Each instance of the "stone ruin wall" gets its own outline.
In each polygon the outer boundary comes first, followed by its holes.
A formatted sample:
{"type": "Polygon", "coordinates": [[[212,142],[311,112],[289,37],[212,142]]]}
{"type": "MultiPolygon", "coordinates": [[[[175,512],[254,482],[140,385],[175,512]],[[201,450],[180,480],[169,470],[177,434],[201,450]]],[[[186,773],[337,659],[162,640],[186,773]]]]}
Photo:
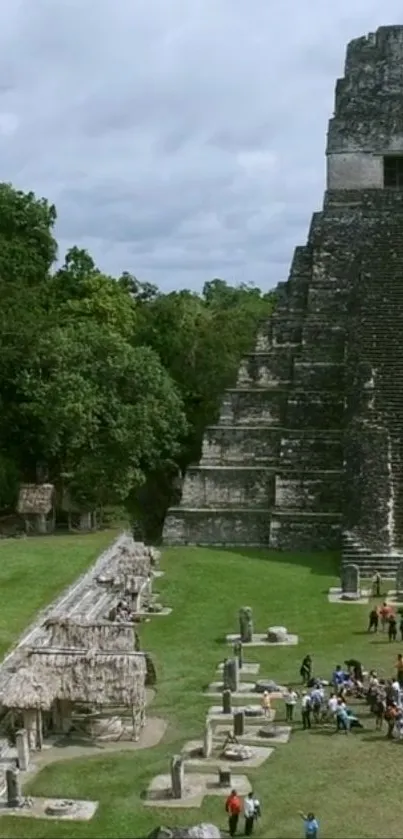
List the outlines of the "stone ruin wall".
{"type": "Polygon", "coordinates": [[[242,363],[236,384],[225,393],[218,424],[206,430],[200,464],[187,470],[180,506],[169,510],[164,529],[164,543],[259,545],[286,549],[339,548],[342,528],[351,531],[373,551],[384,552],[389,546],[392,496],[396,542],[403,542],[403,488],[401,464],[401,430],[403,426],[403,358],[400,323],[403,317],[403,260],[402,191],[384,188],[383,155],[403,152],[403,27],[384,27],[368,37],[355,40],[348,45],[344,78],[337,81],[334,118],[330,119],[327,148],[327,185],[322,212],[313,215],[306,246],[296,248],[288,281],[279,285],[277,310],[260,331],[254,351],[242,363]]]}

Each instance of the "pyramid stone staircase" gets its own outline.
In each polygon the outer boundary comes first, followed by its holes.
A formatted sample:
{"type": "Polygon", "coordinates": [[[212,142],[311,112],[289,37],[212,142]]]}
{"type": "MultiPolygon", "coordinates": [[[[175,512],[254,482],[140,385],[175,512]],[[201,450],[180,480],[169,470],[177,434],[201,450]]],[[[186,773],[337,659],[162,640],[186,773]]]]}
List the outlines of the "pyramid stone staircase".
{"type": "Polygon", "coordinates": [[[218,423],[206,430],[200,463],[186,473],[180,506],[169,509],[163,533],[165,544],[255,545],[294,550],[341,548],[344,562],[357,561],[365,574],[380,565],[381,572],[392,573],[400,559],[399,547],[403,547],[403,211],[403,27],[382,27],[375,33],[351,42],[347,49],[344,78],[336,82],[335,113],[329,124],[327,151],[327,186],[322,211],[313,215],[306,246],[296,248],[288,281],[278,286],[276,311],[260,330],[254,351],[242,362],[236,385],[225,393],[218,423]],[[394,184],[385,180],[385,158],[401,154],[401,173],[394,184]]]}

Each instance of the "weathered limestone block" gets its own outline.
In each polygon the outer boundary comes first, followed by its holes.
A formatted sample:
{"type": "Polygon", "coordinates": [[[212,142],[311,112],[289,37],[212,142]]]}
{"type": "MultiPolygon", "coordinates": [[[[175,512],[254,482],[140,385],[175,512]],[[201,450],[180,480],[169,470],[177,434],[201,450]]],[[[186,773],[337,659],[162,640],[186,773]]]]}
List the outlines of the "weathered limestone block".
{"type": "Polygon", "coordinates": [[[286,642],[288,637],[288,633],[285,627],[278,626],[274,627],[268,627],[267,633],[267,637],[269,642],[274,643],[279,643],[286,642]]]}

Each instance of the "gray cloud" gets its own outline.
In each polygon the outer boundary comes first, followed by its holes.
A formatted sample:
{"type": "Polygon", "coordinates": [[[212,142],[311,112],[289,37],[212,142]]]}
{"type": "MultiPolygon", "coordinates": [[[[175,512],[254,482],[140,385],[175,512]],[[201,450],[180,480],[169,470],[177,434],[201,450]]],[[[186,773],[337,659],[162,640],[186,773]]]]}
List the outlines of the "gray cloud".
{"type": "Polygon", "coordinates": [[[73,244],[88,248],[102,269],[116,275],[125,269],[166,289],[184,286],[197,288],[216,275],[232,281],[253,281],[267,288],[286,277],[294,246],[305,241],[311,213],[321,205],[324,182],[324,152],[327,121],[332,111],[335,79],[342,74],[346,42],[386,23],[400,23],[401,4],[396,0],[384,0],[381,18],[378,0],[340,0],[336,5],[317,0],[285,0],[280,4],[257,0],[251,4],[241,0],[101,0],[16,0],[0,8],[0,151],[3,178],[23,189],[32,189],[56,203],[58,214],[57,232],[61,254],[73,244]]]}

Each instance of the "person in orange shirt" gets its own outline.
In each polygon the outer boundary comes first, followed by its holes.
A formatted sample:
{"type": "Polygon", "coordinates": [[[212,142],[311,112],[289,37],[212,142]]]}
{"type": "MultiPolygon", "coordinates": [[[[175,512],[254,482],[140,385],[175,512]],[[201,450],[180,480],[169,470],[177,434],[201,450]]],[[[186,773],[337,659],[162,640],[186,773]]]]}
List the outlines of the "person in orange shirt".
{"type": "Polygon", "coordinates": [[[225,809],[228,815],[229,833],[230,837],[234,837],[238,826],[239,816],[241,812],[242,806],[241,800],[238,796],[236,790],[232,790],[226,801],[225,805],[225,809]]]}
{"type": "Polygon", "coordinates": [[[393,607],[388,604],[385,601],[380,608],[379,611],[380,618],[382,631],[385,631],[386,626],[390,618],[394,613],[393,607]]]}

